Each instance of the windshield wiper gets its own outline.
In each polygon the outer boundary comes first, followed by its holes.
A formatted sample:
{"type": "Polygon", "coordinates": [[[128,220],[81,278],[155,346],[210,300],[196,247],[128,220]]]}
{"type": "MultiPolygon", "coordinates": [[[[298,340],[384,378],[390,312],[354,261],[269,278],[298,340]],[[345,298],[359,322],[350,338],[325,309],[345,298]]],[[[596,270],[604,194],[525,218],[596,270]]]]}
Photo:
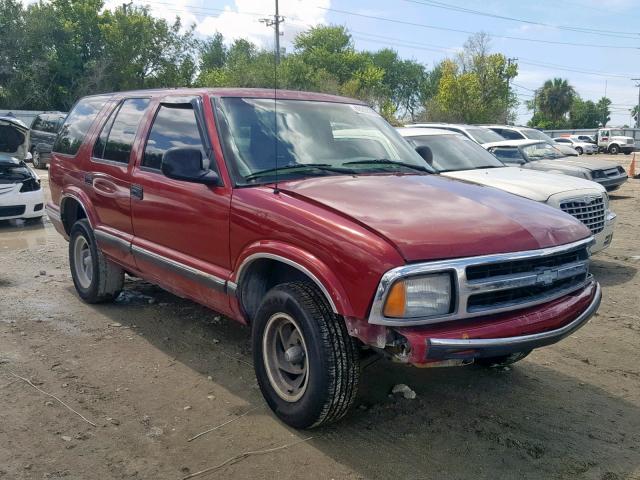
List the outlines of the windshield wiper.
{"type": "Polygon", "coordinates": [[[245,176],[245,180],[250,180],[274,173],[284,171],[290,171],[310,169],[340,173],[353,173],[353,170],[349,169],[344,169],[324,163],[312,163],[308,164],[304,164],[286,165],[281,167],[268,169],[256,172],[249,175],[245,176]]]}
{"type": "Polygon", "coordinates": [[[383,159],[375,159],[352,161],[346,162],[342,165],[372,164],[393,165],[400,166],[420,171],[430,173],[434,173],[426,167],[421,166],[403,162],[400,162],[382,158],[383,159]]]}

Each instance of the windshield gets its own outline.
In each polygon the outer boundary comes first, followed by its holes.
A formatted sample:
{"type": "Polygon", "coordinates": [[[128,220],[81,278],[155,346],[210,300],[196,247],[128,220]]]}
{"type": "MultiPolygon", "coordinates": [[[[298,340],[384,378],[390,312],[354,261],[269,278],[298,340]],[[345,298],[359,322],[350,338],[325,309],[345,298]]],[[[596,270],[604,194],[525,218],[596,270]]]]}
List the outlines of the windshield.
{"type": "Polygon", "coordinates": [[[625,134],[623,130],[614,130],[616,129],[612,130],[611,129],[610,134],[612,136],[625,136],[625,134]]]}
{"type": "Polygon", "coordinates": [[[421,154],[426,161],[439,172],[466,170],[485,168],[503,167],[506,166],[494,156],[479,145],[471,140],[461,135],[428,135],[412,137],[406,137],[418,147],[422,147],[421,154]]]}
{"type": "Polygon", "coordinates": [[[486,143],[501,141],[505,140],[501,135],[487,128],[478,127],[472,128],[467,127],[466,132],[477,142],[481,144],[486,143]]]}
{"type": "Polygon", "coordinates": [[[522,149],[527,158],[531,161],[547,159],[557,159],[566,157],[562,153],[550,144],[541,142],[531,145],[524,146],[522,149]]]}
{"type": "Polygon", "coordinates": [[[553,142],[553,139],[548,135],[543,132],[540,131],[535,129],[521,129],[522,133],[524,134],[526,138],[536,140],[542,140],[548,142],[553,142]]]}
{"type": "Polygon", "coordinates": [[[367,106],[304,100],[278,100],[276,104],[273,99],[227,97],[216,99],[215,104],[221,138],[237,185],[249,185],[272,182],[278,178],[288,180],[310,176],[369,173],[410,173],[414,174],[433,173],[423,160],[382,117],[367,106]]]}

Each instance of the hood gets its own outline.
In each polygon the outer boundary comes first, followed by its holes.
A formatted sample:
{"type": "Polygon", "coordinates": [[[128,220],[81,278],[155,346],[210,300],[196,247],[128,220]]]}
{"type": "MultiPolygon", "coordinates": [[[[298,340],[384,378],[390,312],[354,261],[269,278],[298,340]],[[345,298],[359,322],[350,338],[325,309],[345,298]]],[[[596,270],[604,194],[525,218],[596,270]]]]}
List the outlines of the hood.
{"type": "Polygon", "coordinates": [[[540,202],[545,202],[553,195],[566,192],[589,189],[602,193],[606,190],[601,185],[588,180],[566,175],[557,175],[533,170],[514,167],[506,167],[503,168],[477,169],[443,173],[442,175],[500,189],[516,195],[540,202]]]}
{"type": "Polygon", "coordinates": [[[529,250],[555,246],[580,240],[592,235],[584,225],[570,216],[556,209],[494,189],[458,181],[435,175],[371,175],[367,176],[337,176],[307,179],[281,183],[279,187],[281,191],[305,201],[329,208],[357,222],[387,239],[407,261],[432,260],[529,250]]]}
{"type": "Polygon", "coordinates": [[[29,128],[21,121],[13,117],[4,116],[0,118],[0,153],[4,153],[16,157],[20,160],[24,160],[27,156],[29,144],[29,128]]]}
{"type": "Polygon", "coordinates": [[[541,160],[548,165],[555,165],[559,163],[570,166],[583,168],[590,171],[597,170],[605,170],[619,167],[617,163],[596,158],[591,158],[588,160],[582,160],[579,158],[564,158],[557,160],[541,160]]]}
{"type": "Polygon", "coordinates": [[[578,152],[572,147],[571,146],[557,143],[554,143],[553,146],[562,153],[566,155],[573,156],[578,156],[578,152]]]}

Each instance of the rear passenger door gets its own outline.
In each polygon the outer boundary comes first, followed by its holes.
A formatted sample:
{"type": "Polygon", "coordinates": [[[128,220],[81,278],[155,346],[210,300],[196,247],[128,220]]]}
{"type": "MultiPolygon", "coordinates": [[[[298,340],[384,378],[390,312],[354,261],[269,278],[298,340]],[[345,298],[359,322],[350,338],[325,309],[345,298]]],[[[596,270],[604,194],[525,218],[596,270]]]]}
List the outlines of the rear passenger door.
{"type": "MultiPolygon", "coordinates": [[[[203,156],[203,167],[217,170],[204,108],[210,104],[197,97],[166,97],[155,106],[153,119],[146,135],[138,164],[132,174],[132,200],[133,227],[135,234],[132,247],[139,270],[167,289],[205,304],[218,310],[228,311],[228,299],[225,290],[230,271],[229,248],[229,213],[232,189],[227,185],[214,186],[177,180],[166,177],[161,170],[163,154],[171,148],[180,147],[200,148],[203,156]]],[[[213,116],[209,109],[209,125],[213,125],[213,116]]]]}
{"type": "Polygon", "coordinates": [[[86,169],[85,178],[86,189],[91,199],[96,217],[94,232],[101,248],[109,255],[126,264],[135,265],[129,249],[133,236],[133,230],[131,220],[131,191],[130,170],[133,158],[132,153],[138,128],[150,102],[149,98],[126,98],[114,105],[109,115],[103,118],[103,124],[94,141],[90,160],[86,169]]]}

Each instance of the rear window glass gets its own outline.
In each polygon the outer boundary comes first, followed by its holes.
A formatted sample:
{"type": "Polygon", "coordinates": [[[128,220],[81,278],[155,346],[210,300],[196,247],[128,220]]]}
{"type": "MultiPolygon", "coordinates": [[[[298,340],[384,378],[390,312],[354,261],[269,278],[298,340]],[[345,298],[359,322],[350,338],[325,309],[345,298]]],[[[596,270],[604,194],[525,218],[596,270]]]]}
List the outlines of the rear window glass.
{"type": "Polygon", "coordinates": [[[149,103],[149,99],[137,98],[125,100],[121,105],[116,114],[112,114],[110,118],[105,125],[95,145],[93,156],[97,158],[123,163],[128,163],[135,136],[141,119],[149,103]]]}
{"type": "Polygon", "coordinates": [[[492,153],[500,160],[506,163],[520,163],[524,161],[523,155],[521,153],[518,148],[512,147],[499,147],[494,149],[493,149],[492,153]]]}
{"type": "Polygon", "coordinates": [[[87,132],[91,126],[98,113],[108,100],[110,96],[96,96],[82,99],[78,102],[68,116],[59,133],[53,147],[53,151],[64,154],[75,155],[79,149],[87,132]]]}

